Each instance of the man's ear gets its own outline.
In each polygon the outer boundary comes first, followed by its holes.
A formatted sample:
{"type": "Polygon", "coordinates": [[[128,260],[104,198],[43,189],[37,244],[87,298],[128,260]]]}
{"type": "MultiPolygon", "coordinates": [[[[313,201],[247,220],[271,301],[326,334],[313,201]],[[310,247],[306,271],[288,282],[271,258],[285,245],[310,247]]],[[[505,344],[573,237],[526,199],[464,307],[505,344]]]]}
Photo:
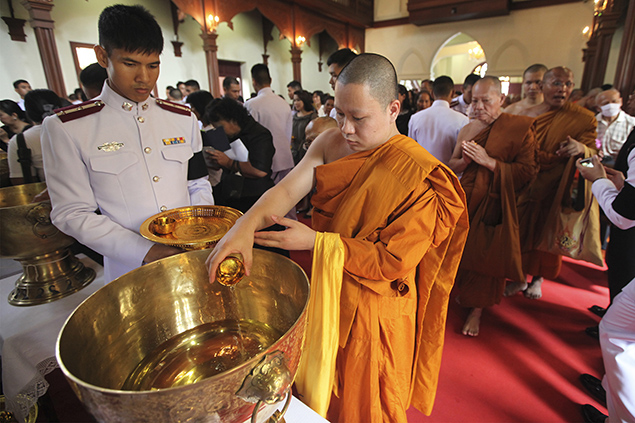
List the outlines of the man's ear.
{"type": "Polygon", "coordinates": [[[101,67],[107,69],[108,65],[108,61],[109,59],[108,54],[105,49],[101,46],[99,45],[95,45],[94,47],[94,51],[96,55],[97,61],[101,67]]]}
{"type": "Polygon", "coordinates": [[[399,100],[394,100],[389,104],[388,109],[390,114],[392,118],[396,119],[399,115],[401,107],[399,100]]]}

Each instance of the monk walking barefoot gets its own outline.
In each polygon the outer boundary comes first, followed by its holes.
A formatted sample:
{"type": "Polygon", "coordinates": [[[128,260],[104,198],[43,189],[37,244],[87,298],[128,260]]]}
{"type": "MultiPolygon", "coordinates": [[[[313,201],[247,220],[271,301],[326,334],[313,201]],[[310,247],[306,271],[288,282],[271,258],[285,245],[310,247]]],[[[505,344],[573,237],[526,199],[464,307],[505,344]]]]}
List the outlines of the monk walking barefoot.
{"type": "Polygon", "coordinates": [[[539,299],[542,297],[542,293],[541,286],[544,280],[543,276],[533,276],[532,281],[524,292],[524,296],[529,299],[539,299]]]}
{"type": "Polygon", "coordinates": [[[522,281],[524,282],[508,282],[505,289],[504,295],[505,297],[509,297],[515,295],[520,292],[525,291],[528,287],[528,285],[526,281],[522,281]]]}
{"type": "Polygon", "coordinates": [[[482,313],[483,308],[473,308],[470,312],[463,327],[462,332],[463,335],[475,337],[479,335],[480,320],[482,313]]]}

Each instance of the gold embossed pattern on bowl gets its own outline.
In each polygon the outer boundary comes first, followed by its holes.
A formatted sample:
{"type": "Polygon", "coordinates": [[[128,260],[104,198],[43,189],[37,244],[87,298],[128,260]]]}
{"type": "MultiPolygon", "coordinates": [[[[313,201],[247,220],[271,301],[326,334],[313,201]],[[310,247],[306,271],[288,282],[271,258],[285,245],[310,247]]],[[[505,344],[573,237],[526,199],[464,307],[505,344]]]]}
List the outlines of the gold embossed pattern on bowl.
{"type": "Polygon", "coordinates": [[[152,216],[144,221],[140,228],[140,235],[153,242],[181,248],[187,250],[194,250],[212,248],[232,226],[243,213],[230,207],[218,206],[189,206],[170,210],[152,216]]]}

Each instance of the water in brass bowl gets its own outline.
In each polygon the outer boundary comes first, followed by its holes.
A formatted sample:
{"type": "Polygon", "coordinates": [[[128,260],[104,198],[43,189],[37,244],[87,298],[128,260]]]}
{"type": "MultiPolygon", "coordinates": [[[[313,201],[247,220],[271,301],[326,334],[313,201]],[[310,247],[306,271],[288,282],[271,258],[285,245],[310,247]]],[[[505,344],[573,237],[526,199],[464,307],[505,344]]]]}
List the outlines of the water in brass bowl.
{"type": "Polygon", "coordinates": [[[69,248],[76,240],[60,232],[50,221],[51,202],[47,201],[33,203],[32,198],[46,188],[46,183],[36,183],[4,188],[0,188],[0,257],[12,258],[20,262],[23,267],[23,272],[16,282],[16,286],[9,296],[9,303],[18,306],[38,305],[60,299],[81,289],[93,281],[95,277],[95,271],[87,267],[72,254],[69,248]]]}
{"type": "Polygon", "coordinates": [[[245,422],[257,408],[260,423],[275,410],[258,404],[278,401],[288,391],[298,367],[303,341],[309,291],[308,280],[302,269],[286,257],[263,250],[255,250],[251,274],[232,287],[210,282],[205,262],[210,250],[196,250],[173,256],[151,263],[124,275],[105,286],[83,302],[71,315],[60,332],[56,348],[57,361],[72,387],[88,410],[99,422],[245,422]]]}
{"type": "Polygon", "coordinates": [[[282,334],[274,328],[261,322],[246,320],[225,320],[200,325],[173,337],[160,345],[143,359],[123,384],[122,390],[153,390],[188,385],[231,369],[267,350],[282,334]]]}

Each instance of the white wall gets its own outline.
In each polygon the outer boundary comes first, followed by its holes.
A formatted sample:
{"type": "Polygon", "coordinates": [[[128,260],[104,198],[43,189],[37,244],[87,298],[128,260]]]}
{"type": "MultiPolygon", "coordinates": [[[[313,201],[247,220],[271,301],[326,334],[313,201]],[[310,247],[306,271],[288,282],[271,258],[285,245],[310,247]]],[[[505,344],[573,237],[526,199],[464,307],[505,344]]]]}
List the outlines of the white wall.
{"type": "MultiPolygon", "coordinates": [[[[534,63],[543,63],[548,67],[563,65],[570,67],[574,72],[576,84],[580,83],[583,69],[582,52],[587,40],[581,32],[584,27],[592,24],[593,10],[593,2],[576,2],[567,4],[513,11],[506,16],[424,26],[417,26],[409,24],[383,28],[367,29],[366,34],[366,51],[382,54],[389,58],[396,67],[400,79],[424,79],[430,77],[430,66],[436,53],[446,40],[458,32],[462,32],[472,37],[482,46],[489,66],[488,73],[494,75],[520,76],[526,67],[534,63]]],[[[388,16],[391,3],[396,16],[401,3],[394,0],[375,0],[376,4],[375,9],[383,10],[384,16],[388,16]]],[[[613,75],[607,75],[607,79],[612,81],[613,75]]]]}
{"type": "MultiPolygon", "coordinates": [[[[67,93],[71,93],[78,83],[69,42],[98,43],[97,19],[103,8],[113,4],[140,4],[146,7],[156,18],[163,31],[165,43],[161,61],[161,72],[157,84],[159,96],[164,97],[166,85],[175,85],[178,80],[196,79],[201,85],[201,89],[209,90],[200,25],[190,16],[179,27],[179,41],[183,42],[182,57],[175,57],[171,41],[175,40],[170,9],[168,1],[145,0],[106,0],[101,1],[55,0],[51,14],[55,24],[55,38],[67,93]]],[[[0,25],[0,73],[3,77],[0,86],[0,98],[20,99],[11,86],[14,80],[27,79],[34,88],[47,88],[34,32],[27,21],[25,28],[27,42],[11,41],[4,21],[0,25]]],[[[242,78],[248,85],[247,92],[252,92],[250,70],[253,65],[262,62],[263,45],[260,13],[254,11],[237,15],[233,20],[234,31],[225,22],[218,26],[218,59],[242,62],[242,78]]],[[[275,27],[272,32],[274,39],[268,43],[269,66],[272,77],[272,89],[286,98],[286,84],[293,79],[289,40],[279,40],[279,31],[275,27]]],[[[307,89],[329,91],[328,76],[325,64],[321,73],[317,69],[319,47],[316,35],[303,48],[302,65],[303,86],[307,89]]],[[[13,1],[16,18],[29,20],[28,13],[20,3],[13,1]]],[[[0,1],[0,12],[2,16],[9,16],[8,3],[0,1]]],[[[326,52],[322,58],[323,63],[335,47],[334,42],[331,51],[326,52]]]]}

